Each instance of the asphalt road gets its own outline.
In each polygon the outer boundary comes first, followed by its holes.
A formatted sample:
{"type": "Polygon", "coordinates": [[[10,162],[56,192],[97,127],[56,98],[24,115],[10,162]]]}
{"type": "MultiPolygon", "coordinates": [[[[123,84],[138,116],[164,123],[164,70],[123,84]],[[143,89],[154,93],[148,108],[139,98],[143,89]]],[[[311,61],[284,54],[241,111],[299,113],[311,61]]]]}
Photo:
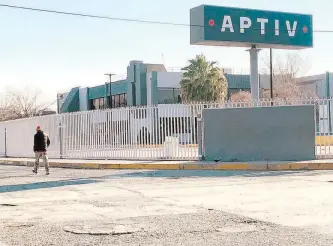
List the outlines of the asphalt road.
{"type": "Polygon", "coordinates": [[[53,169],[50,176],[45,176],[43,169],[38,176],[32,175],[31,168],[0,166],[0,244],[9,245],[333,245],[333,214],[332,210],[333,198],[329,195],[333,187],[333,172],[328,171],[312,172],[267,172],[177,171],[151,171],[83,170],[53,169]]]}

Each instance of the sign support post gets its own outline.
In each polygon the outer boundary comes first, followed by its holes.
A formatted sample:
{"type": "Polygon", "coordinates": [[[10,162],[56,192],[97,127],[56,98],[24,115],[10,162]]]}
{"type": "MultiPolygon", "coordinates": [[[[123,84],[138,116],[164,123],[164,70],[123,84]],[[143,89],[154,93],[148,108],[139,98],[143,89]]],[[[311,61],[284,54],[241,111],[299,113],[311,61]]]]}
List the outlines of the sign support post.
{"type": "Polygon", "coordinates": [[[251,47],[252,48],[248,50],[250,54],[250,78],[251,92],[252,98],[254,101],[258,101],[259,99],[259,78],[258,59],[258,54],[260,50],[261,49],[257,49],[256,45],[252,45],[251,47]]]}

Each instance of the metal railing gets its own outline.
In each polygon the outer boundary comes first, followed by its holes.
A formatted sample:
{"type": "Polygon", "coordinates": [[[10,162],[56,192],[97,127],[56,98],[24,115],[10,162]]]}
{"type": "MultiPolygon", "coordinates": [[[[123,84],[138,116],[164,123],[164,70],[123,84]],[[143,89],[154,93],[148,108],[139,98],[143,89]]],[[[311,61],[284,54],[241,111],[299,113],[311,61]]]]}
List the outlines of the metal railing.
{"type": "Polygon", "coordinates": [[[4,122],[0,123],[0,156],[17,157],[32,157],[33,137],[37,125],[41,126],[43,130],[49,134],[51,141],[48,151],[50,158],[104,159],[171,160],[195,160],[200,159],[199,147],[200,137],[199,121],[203,108],[233,108],[299,105],[315,105],[315,120],[316,128],[314,129],[316,138],[315,149],[317,158],[333,158],[332,112],[332,99],[305,99],[303,100],[284,100],[249,102],[206,103],[188,104],[173,104],[142,107],[135,107],[81,112],[46,116],[4,122]]]}

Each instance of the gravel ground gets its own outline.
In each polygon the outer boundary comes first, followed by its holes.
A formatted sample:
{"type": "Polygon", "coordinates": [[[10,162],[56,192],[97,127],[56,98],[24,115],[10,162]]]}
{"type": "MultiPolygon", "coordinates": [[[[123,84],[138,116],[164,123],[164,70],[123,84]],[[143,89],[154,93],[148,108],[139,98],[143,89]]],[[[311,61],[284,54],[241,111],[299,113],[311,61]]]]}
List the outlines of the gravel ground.
{"type": "MultiPolygon", "coordinates": [[[[68,246],[75,245],[79,246],[88,245],[184,245],[228,245],[232,246],[243,245],[285,245],[283,246],[294,245],[310,246],[319,245],[333,245],[333,237],[329,235],[320,235],[310,231],[294,228],[281,226],[255,220],[217,211],[210,211],[201,213],[176,215],[140,217],[117,221],[113,222],[128,225],[134,225],[142,228],[141,231],[129,234],[115,235],[100,235],[74,234],[69,232],[65,232],[64,228],[72,225],[78,226],[82,225],[89,226],[92,222],[77,221],[69,225],[34,223],[23,224],[3,223],[0,227],[0,240],[7,245],[41,246],[48,245],[61,245],[68,246]]],[[[106,222],[95,221],[92,226],[100,225],[106,222]]]]}

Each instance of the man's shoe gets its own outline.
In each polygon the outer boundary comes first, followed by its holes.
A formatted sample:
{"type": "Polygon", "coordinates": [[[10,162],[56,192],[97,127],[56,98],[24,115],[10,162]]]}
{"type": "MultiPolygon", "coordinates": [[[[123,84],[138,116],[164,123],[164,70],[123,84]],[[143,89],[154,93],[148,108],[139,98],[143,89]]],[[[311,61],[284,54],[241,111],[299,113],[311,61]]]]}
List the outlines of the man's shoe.
{"type": "Polygon", "coordinates": [[[47,176],[51,174],[49,173],[48,171],[46,174],[47,176]]]}
{"type": "Polygon", "coordinates": [[[37,171],[33,170],[31,171],[35,174],[37,174],[37,171]]]}

